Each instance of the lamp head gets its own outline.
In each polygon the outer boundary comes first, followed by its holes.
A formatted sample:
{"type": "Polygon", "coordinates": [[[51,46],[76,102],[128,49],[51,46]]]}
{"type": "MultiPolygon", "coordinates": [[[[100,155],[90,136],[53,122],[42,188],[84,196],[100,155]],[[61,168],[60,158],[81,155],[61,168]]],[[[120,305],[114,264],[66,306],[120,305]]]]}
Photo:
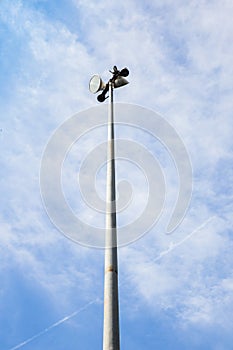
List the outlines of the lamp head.
{"type": "Polygon", "coordinates": [[[112,87],[114,88],[118,88],[123,86],[129,83],[125,77],[129,76],[129,71],[126,67],[121,70],[117,70],[117,66],[113,66],[113,71],[110,71],[113,75],[109,82],[105,84],[99,75],[94,75],[90,80],[89,85],[89,89],[91,93],[96,93],[102,90],[101,94],[98,95],[97,99],[99,102],[103,102],[108,98],[107,94],[109,90],[109,84],[111,83],[112,87]]]}
{"type": "Polygon", "coordinates": [[[117,88],[128,84],[129,82],[122,76],[118,76],[114,81],[114,88],[117,88]]]}
{"type": "Polygon", "coordinates": [[[123,77],[127,77],[129,75],[129,71],[126,67],[124,68],[120,71],[120,75],[123,77]]]}
{"type": "Polygon", "coordinates": [[[106,98],[105,93],[102,92],[101,94],[97,96],[97,100],[100,102],[104,102],[107,97],[106,98]]]}
{"type": "Polygon", "coordinates": [[[89,85],[89,89],[91,93],[97,93],[97,92],[102,90],[104,89],[106,85],[103,82],[99,75],[94,75],[90,80],[89,85]]]}

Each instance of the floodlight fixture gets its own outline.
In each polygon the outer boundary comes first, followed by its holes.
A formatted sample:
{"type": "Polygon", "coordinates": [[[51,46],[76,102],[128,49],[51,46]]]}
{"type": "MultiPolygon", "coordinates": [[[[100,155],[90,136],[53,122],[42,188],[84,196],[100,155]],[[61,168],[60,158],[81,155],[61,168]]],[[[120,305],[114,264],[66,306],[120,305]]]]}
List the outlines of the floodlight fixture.
{"type": "Polygon", "coordinates": [[[129,75],[129,71],[126,67],[124,68],[120,71],[120,75],[123,77],[127,77],[129,75]]]}
{"type": "Polygon", "coordinates": [[[99,95],[98,95],[97,99],[99,102],[103,102],[109,97],[105,95],[109,92],[109,85],[111,82],[111,87],[114,88],[118,88],[123,86],[129,83],[125,77],[129,76],[129,71],[126,67],[121,70],[117,70],[117,66],[114,66],[112,71],[109,72],[113,75],[111,79],[105,84],[102,80],[100,76],[96,74],[90,80],[89,84],[89,88],[90,92],[95,94],[96,93],[100,91],[102,91],[103,92],[99,95]]]}
{"type": "Polygon", "coordinates": [[[129,82],[122,76],[120,76],[115,79],[113,84],[114,88],[118,88],[128,84],[129,82]]]}
{"type": "Polygon", "coordinates": [[[106,98],[105,93],[101,93],[101,94],[97,96],[97,100],[100,102],[104,102],[107,97],[106,98]]]}
{"type": "Polygon", "coordinates": [[[89,89],[91,93],[97,93],[99,91],[103,90],[105,87],[105,85],[102,80],[100,76],[98,75],[94,75],[90,80],[89,85],[89,89]]]}

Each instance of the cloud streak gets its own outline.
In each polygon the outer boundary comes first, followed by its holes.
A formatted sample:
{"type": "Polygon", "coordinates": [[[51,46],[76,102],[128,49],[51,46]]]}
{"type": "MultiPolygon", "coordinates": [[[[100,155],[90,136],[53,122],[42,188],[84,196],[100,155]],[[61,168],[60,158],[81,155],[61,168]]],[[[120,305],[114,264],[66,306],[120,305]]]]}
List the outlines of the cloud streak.
{"type": "MultiPolygon", "coordinates": [[[[82,307],[75,311],[69,315],[54,323],[50,326],[31,337],[17,345],[9,349],[10,350],[17,350],[30,343],[34,340],[42,336],[53,329],[74,317],[83,311],[87,309],[91,305],[100,301],[99,299],[96,299],[89,302],[82,307]]],[[[170,253],[175,249],[183,244],[188,240],[195,234],[202,229],[216,217],[214,215],[204,222],[184,238],[176,243],[171,245],[170,247],[162,252],[155,258],[151,260],[151,264],[153,264],[157,261],[164,257],[166,255],[170,253]]],[[[132,277],[127,278],[124,282],[120,284],[121,287],[126,283],[132,279],[133,279],[133,275],[132,277]]]]}
{"type": "MultiPolygon", "coordinates": [[[[88,91],[88,80],[92,74],[99,73],[105,81],[113,64],[130,67],[130,83],[126,89],[117,91],[116,96],[117,101],[137,103],[158,111],[174,126],[183,140],[190,154],[194,172],[193,197],[189,212],[177,233],[176,239],[162,235],[162,222],[137,244],[127,250],[134,266],[133,274],[138,274],[137,287],[140,292],[136,296],[139,308],[147,298],[163,311],[163,297],[171,309],[171,319],[177,324],[177,311],[186,312],[179,316],[202,326],[201,320],[212,320],[211,326],[220,318],[225,326],[232,323],[232,315],[225,310],[231,310],[232,242],[232,125],[232,57],[233,5],[230,1],[174,2],[153,3],[129,0],[95,5],[95,1],[67,0],[62,9],[54,1],[43,3],[43,12],[38,2],[25,3],[15,0],[9,2],[2,0],[1,5],[0,22],[1,76],[1,116],[1,150],[1,182],[2,248],[1,279],[9,278],[9,285],[14,279],[11,273],[15,269],[22,278],[23,283],[34,284],[35,288],[29,292],[32,299],[37,300],[35,289],[42,287],[46,294],[57,296],[53,304],[64,305],[83,305],[82,296],[90,300],[95,297],[92,292],[93,283],[99,286],[102,282],[101,254],[72,246],[70,242],[60,237],[47,219],[40,200],[38,175],[42,153],[47,141],[59,123],[80,110],[96,104],[96,100],[88,91]],[[191,229],[198,226],[199,232],[207,217],[211,219],[215,214],[218,219],[197,235],[191,229]],[[72,25],[67,9],[72,4],[72,25]],[[203,304],[209,305],[203,316],[203,304]],[[77,293],[77,288],[81,289],[82,293],[77,293]],[[103,16],[104,10],[109,16],[103,16]]],[[[29,306],[23,303],[25,295],[10,296],[4,283],[1,297],[2,313],[1,328],[20,329],[22,323],[26,329],[28,320],[25,311],[30,312],[29,306]],[[13,322],[15,316],[8,311],[11,304],[18,312],[18,319],[13,322]]],[[[176,198],[174,170],[164,152],[160,155],[169,189],[168,209],[163,213],[165,217],[176,198]]],[[[76,184],[78,154],[84,151],[78,147],[74,154],[74,165],[70,170],[74,182],[67,176],[68,189],[72,195],[76,184]]],[[[74,194],[75,208],[85,217],[95,220],[79,203],[79,196],[74,194]]],[[[3,332],[2,348],[4,343],[9,345],[9,332],[3,332]]],[[[149,142],[152,150],[159,158],[159,151],[156,143],[149,142]]],[[[85,144],[87,149],[98,140],[96,136],[85,144]]],[[[127,260],[121,270],[131,271],[127,260]]],[[[226,340],[222,335],[220,343],[227,349],[226,340]]],[[[119,134],[129,136],[129,130],[120,130],[119,134]]],[[[128,335],[132,330],[131,325],[127,324],[128,335]]],[[[157,322],[157,311],[153,316],[153,321],[157,322]]],[[[139,139],[146,146],[146,137],[139,139]]],[[[137,140],[137,135],[132,132],[132,138],[137,140]]],[[[190,349],[196,346],[190,343],[190,349]]]]}
{"type": "Polygon", "coordinates": [[[91,305],[99,301],[96,299],[92,301],[91,301],[69,315],[56,322],[50,326],[41,331],[33,336],[24,341],[17,345],[9,349],[10,350],[16,350],[21,348],[30,343],[36,339],[42,336],[48,332],[55,328],[74,317],[80,313],[85,310],[91,305]]]}

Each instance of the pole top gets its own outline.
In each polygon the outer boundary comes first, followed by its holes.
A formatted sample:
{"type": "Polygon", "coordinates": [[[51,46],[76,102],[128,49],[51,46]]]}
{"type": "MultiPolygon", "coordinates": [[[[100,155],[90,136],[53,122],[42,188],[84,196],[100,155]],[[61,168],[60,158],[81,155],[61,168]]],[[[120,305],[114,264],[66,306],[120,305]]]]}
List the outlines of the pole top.
{"type": "Polygon", "coordinates": [[[126,67],[120,70],[118,70],[117,66],[113,66],[113,71],[109,71],[112,75],[112,76],[106,84],[104,83],[99,75],[94,75],[90,80],[89,84],[89,88],[90,92],[95,93],[99,92],[97,91],[102,91],[102,93],[96,99],[100,102],[104,102],[108,97],[106,95],[109,90],[109,89],[110,82],[113,88],[118,88],[128,84],[129,83],[125,77],[129,76],[129,71],[126,67]]]}

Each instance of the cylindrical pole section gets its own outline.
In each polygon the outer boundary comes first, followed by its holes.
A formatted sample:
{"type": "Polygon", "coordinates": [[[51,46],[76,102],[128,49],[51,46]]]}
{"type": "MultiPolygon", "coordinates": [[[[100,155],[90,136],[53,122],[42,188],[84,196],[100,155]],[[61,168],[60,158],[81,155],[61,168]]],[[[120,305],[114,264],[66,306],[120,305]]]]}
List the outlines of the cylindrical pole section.
{"type": "Polygon", "coordinates": [[[118,274],[117,251],[117,235],[116,224],[115,179],[114,129],[113,100],[113,84],[110,80],[109,85],[109,99],[108,132],[107,166],[107,177],[106,200],[106,226],[105,249],[105,269],[104,292],[104,316],[103,339],[103,350],[120,350],[119,331],[119,313],[118,290],[118,274]]]}

